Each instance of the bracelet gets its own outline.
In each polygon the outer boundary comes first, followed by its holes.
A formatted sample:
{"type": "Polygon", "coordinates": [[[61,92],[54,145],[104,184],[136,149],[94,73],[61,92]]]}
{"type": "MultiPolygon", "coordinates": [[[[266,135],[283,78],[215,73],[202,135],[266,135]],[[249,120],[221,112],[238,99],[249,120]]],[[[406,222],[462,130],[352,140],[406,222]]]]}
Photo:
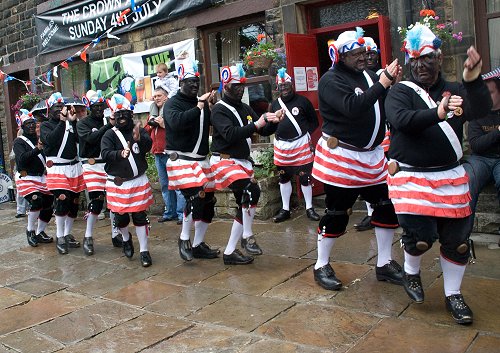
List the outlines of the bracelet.
{"type": "Polygon", "coordinates": [[[206,100],[204,100],[198,99],[198,102],[206,103],[206,100]]]}
{"type": "Polygon", "coordinates": [[[265,123],[268,123],[267,114],[268,113],[264,113],[263,115],[265,123]]]}
{"type": "Polygon", "coordinates": [[[384,71],[384,73],[391,82],[392,80],[393,82],[394,78],[387,70],[386,68],[384,71]]]}

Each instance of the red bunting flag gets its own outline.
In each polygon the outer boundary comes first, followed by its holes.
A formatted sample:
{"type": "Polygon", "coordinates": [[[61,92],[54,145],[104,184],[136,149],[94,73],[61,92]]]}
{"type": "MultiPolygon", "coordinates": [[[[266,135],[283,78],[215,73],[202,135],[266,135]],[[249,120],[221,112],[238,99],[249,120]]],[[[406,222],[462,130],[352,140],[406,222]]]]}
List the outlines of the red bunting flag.
{"type": "Polygon", "coordinates": [[[87,62],[87,56],[86,49],[85,49],[81,52],[80,57],[84,62],[87,62]]]}
{"type": "Polygon", "coordinates": [[[61,62],[60,64],[63,68],[68,69],[68,67],[69,67],[67,62],[65,61],[61,62]]]}

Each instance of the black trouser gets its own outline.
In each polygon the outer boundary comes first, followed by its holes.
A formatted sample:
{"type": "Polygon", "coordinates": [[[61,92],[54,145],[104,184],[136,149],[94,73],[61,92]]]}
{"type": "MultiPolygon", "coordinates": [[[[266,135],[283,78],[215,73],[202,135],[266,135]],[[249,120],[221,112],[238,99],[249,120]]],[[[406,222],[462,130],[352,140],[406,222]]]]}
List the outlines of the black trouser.
{"type": "Polygon", "coordinates": [[[448,218],[403,214],[399,214],[398,219],[404,231],[402,238],[405,250],[409,255],[417,256],[421,255],[427,251],[418,250],[415,244],[419,241],[425,241],[431,249],[433,243],[438,239],[441,244],[440,251],[442,256],[452,261],[463,265],[467,263],[469,256],[469,250],[464,253],[458,253],[457,248],[462,244],[468,244],[470,233],[467,225],[471,216],[463,218],[448,218]]]}
{"type": "Polygon", "coordinates": [[[394,208],[388,197],[388,189],[386,183],[358,188],[345,188],[324,184],[324,188],[326,195],[325,201],[327,210],[325,214],[321,219],[319,225],[319,230],[326,237],[339,237],[344,234],[349,220],[350,210],[360,194],[374,209],[372,216],[372,224],[378,227],[385,228],[394,229],[398,227],[398,223],[394,208]]]}
{"type": "Polygon", "coordinates": [[[187,217],[191,212],[193,220],[202,221],[207,223],[211,223],[215,213],[215,207],[216,199],[214,196],[214,192],[204,192],[202,187],[194,187],[192,188],[180,189],[186,201],[186,204],[184,212],[187,217]]]}

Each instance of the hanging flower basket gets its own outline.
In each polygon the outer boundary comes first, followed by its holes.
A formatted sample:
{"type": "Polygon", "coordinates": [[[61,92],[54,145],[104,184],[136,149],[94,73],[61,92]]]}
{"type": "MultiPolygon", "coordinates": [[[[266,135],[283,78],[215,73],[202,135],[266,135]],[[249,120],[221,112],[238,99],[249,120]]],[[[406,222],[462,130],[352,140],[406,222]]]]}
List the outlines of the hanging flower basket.
{"type": "Polygon", "coordinates": [[[273,62],[273,58],[271,58],[262,56],[260,57],[255,57],[253,61],[253,67],[257,69],[268,69],[272,63],[273,62]]]}

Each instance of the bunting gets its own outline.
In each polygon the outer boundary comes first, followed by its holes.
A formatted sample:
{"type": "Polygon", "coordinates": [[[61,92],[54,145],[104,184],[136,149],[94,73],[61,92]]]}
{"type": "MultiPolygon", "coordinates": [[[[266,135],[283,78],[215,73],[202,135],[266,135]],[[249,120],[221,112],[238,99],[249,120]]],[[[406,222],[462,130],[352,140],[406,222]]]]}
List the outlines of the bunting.
{"type": "MultiPolygon", "coordinates": [[[[135,12],[139,11],[139,7],[135,5],[135,0],[131,0],[130,8],[123,10],[117,20],[115,25],[110,28],[87,44],[83,48],[56,65],[51,69],[45,72],[31,80],[25,81],[9,75],[1,70],[0,71],[0,81],[2,80],[6,83],[10,81],[16,80],[24,84],[27,91],[30,91],[29,87],[37,80],[43,84],[43,85],[52,87],[54,86],[51,82],[52,76],[56,78],[58,77],[58,68],[61,67],[65,69],[69,68],[68,62],[72,62],[75,57],[80,57],[82,61],[87,62],[87,52],[90,47],[95,48],[100,42],[103,37],[110,39],[120,40],[118,36],[111,34],[112,30],[121,25],[123,21],[135,12]]],[[[153,0],[146,0],[143,5],[148,3],[153,0]]]]}

